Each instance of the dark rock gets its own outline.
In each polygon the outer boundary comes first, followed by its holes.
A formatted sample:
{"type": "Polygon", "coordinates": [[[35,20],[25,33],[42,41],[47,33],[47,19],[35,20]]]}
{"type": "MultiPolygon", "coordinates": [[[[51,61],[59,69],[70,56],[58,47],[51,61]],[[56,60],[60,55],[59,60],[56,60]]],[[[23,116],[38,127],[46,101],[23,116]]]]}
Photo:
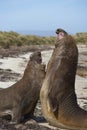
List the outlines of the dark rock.
{"type": "Polygon", "coordinates": [[[77,75],[84,77],[86,77],[87,75],[87,67],[85,66],[81,66],[79,65],[77,69],[77,75]]]}
{"type": "Polygon", "coordinates": [[[12,125],[9,124],[8,121],[5,120],[0,118],[0,130],[16,130],[16,128],[12,125]]]}
{"type": "Polygon", "coordinates": [[[0,69],[0,81],[6,82],[7,81],[18,81],[18,78],[22,77],[20,76],[22,75],[18,73],[14,73],[12,70],[8,69],[0,69]]]}
{"type": "MultiPolygon", "coordinates": [[[[36,121],[32,120],[32,119],[28,121],[25,123],[15,125],[9,124],[9,121],[5,120],[0,118],[0,130],[54,130],[45,126],[39,125],[36,121]]],[[[57,130],[59,129],[54,129],[57,130]]]]}

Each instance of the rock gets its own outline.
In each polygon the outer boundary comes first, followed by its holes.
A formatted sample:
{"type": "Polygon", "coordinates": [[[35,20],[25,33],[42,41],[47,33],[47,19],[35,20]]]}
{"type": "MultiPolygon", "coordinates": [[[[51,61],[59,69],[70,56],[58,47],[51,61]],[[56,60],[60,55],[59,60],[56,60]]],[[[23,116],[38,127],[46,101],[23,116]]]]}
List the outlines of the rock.
{"type": "Polygon", "coordinates": [[[77,69],[77,75],[84,77],[86,77],[87,75],[87,67],[85,66],[81,66],[79,65],[77,69]]]}
{"type": "Polygon", "coordinates": [[[31,119],[29,120],[25,123],[25,125],[36,124],[38,123],[34,120],[32,119],[31,119]]]}
{"type": "Polygon", "coordinates": [[[16,130],[16,128],[12,125],[10,125],[8,121],[5,120],[0,118],[0,130],[16,130]]]}
{"type": "Polygon", "coordinates": [[[11,69],[0,69],[0,81],[6,82],[7,81],[18,81],[18,78],[22,77],[20,76],[22,75],[18,73],[14,73],[11,69]]]}

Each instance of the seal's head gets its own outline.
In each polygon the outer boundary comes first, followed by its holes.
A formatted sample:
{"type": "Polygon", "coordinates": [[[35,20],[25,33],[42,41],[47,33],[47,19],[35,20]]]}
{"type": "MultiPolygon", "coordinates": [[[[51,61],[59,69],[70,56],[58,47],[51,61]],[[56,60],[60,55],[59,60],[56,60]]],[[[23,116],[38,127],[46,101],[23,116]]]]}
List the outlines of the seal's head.
{"type": "Polygon", "coordinates": [[[60,39],[65,38],[63,37],[69,34],[64,30],[60,28],[56,30],[56,33],[58,36],[59,41],[60,39]]]}
{"type": "Polygon", "coordinates": [[[35,61],[39,64],[41,64],[42,60],[41,56],[41,52],[39,51],[37,52],[33,52],[35,53],[31,54],[30,59],[30,61],[35,61]]]}
{"type": "Polygon", "coordinates": [[[56,34],[63,33],[66,35],[68,34],[66,31],[60,28],[56,30],[56,34]]]}

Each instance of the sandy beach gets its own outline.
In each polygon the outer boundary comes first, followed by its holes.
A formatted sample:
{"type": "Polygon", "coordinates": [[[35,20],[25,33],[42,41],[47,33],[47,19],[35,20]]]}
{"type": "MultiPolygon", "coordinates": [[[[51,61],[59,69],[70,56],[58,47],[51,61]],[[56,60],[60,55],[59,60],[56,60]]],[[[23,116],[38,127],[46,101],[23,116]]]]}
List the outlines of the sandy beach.
{"type": "MultiPolygon", "coordinates": [[[[5,77],[6,79],[6,80],[2,81],[2,79],[3,77],[0,77],[0,88],[6,88],[18,81],[22,76],[26,66],[29,59],[30,55],[32,52],[27,52],[27,53],[19,55],[17,58],[17,56],[15,57],[8,57],[0,58],[0,69],[2,73],[2,69],[3,70],[8,72],[8,76],[7,79],[5,76],[4,74],[4,79],[5,77]],[[13,79],[8,77],[12,77],[11,76],[13,75],[14,76],[13,79]]],[[[78,102],[81,107],[87,110],[87,75],[83,76],[85,75],[81,76],[81,75],[77,73],[76,78],[75,86],[76,92],[78,98],[78,102]]],[[[85,45],[78,45],[79,54],[79,58],[78,65],[80,66],[87,67],[87,46],[85,45]]],[[[43,64],[44,62],[47,66],[47,64],[52,54],[53,50],[52,48],[52,50],[44,51],[40,52],[42,53],[43,64]]],[[[44,125],[51,129],[56,129],[56,128],[49,126],[48,123],[43,124],[42,122],[40,125],[44,125]]],[[[37,108],[39,112],[40,110],[41,112],[41,108],[37,108]]],[[[1,75],[3,76],[3,74],[1,75]]]]}

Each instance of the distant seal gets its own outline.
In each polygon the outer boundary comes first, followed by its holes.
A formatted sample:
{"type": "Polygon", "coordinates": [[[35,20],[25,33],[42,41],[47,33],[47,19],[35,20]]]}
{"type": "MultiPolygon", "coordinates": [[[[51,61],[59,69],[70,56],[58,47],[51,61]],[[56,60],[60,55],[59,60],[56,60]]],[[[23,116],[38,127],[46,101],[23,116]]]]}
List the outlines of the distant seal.
{"type": "Polygon", "coordinates": [[[57,127],[73,129],[83,130],[87,130],[87,111],[86,111],[81,108],[80,107],[77,102],[77,97],[75,91],[75,79],[77,67],[78,59],[78,51],[77,47],[73,38],[64,31],[61,29],[57,29],[58,38],[60,36],[59,40],[58,40],[50,60],[48,64],[47,69],[46,75],[40,92],[40,96],[43,114],[44,116],[50,124],[57,127]]]}
{"type": "Polygon", "coordinates": [[[41,56],[41,52],[34,52],[30,57],[30,59],[24,72],[22,79],[21,79],[16,83],[10,87],[5,89],[0,90],[0,117],[2,117],[6,115],[11,115],[12,119],[12,123],[19,123],[21,121],[22,117],[28,114],[29,115],[33,114],[35,107],[39,97],[39,95],[43,80],[45,76],[45,65],[41,64],[42,60],[41,56]]]}

